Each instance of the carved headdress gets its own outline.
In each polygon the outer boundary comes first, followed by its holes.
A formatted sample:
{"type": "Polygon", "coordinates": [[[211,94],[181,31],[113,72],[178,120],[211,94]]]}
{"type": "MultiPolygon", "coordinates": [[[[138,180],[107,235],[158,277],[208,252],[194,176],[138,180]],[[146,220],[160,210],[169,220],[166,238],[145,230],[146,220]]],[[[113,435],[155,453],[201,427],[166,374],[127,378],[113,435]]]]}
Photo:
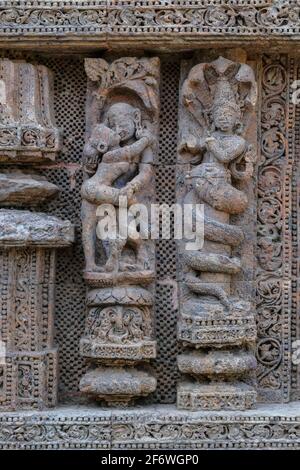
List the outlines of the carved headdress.
{"type": "Polygon", "coordinates": [[[209,115],[214,108],[231,107],[235,109],[239,114],[242,113],[245,120],[247,111],[255,105],[257,93],[255,78],[252,70],[248,65],[236,63],[220,56],[218,59],[210,63],[199,64],[192,68],[188,76],[183,85],[182,97],[183,103],[188,110],[194,117],[202,129],[209,129],[211,125],[209,115]]]}
{"type": "Polygon", "coordinates": [[[159,78],[158,69],[159,71],[159,58],[148,59],[129,57],[115,60],[111,65],[103,59],[85,59],[85,68],[88,78],[97,85],[95,93],[101,110],[103,109],[106,103],[112,95],[122,97],[122,101],[126,99],[126,95],[133,96],[141,103],[145,111],[153,120],[158,118],[159,108],[158,84],[159,78]]]}

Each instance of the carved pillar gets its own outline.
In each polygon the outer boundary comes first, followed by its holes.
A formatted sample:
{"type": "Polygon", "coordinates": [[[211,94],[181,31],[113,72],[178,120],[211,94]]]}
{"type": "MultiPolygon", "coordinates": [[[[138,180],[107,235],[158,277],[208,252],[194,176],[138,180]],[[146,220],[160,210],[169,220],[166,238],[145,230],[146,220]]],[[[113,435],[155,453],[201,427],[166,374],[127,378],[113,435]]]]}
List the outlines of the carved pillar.
{"type": "Polygon", "coordinates": [[[156,389],[156,381],[146,365],[156,355],[156,344],[154,340],[153,309],[153,281],[155,277],[155,263],[154,242],[146,237],[136,237],[137,231],[145,233],[150,228],[147,223],[143,229],[136,217],[136,209],[143,211],[144,206],[149,210],[150,203],[155,199],[153,161],[157,145],[159,106],[159,59],[120,58],[109,64],[104,59],[87,59],[85,64],[88,77],[87,114],[87,139],[84,151],[84,165],[85,179],[82,189],[82,230],[86,265],[84,275],[89,291],[87,295],[87,314],[85,334],[80,343],[81,353],[90,363],[89,371],[81,378],[80,387],[82,392],[110,404],[127,405],[134,398],[147,395],[156,389]],[[121,235],[117,227],[116,236],[112,234],[113,224],[108,227],[108,239],[104,240],[99,234],[99,225],[105,216],[105,208],[114,214],[114,221],[124,227],[123,215],[128,216],[128,233],[121,235]]]}
{"type": "MultiPolygon", "coordinates": [[[[178,338],[186,347],[186,351],[178,357],[179,370],[188,377],[178,385],[177,404],[179,408],[195,410],[200,409],[245,409],[253,406],[256,400],[256,391],[252,372],[256,366],[253,348],[256,336],[255,319],[255,308],[253,304],[253,243],[254,229],[251,225],[253,190],[252,186],[253,166],[256,159],[255,142],[255,121],[254,108],[256,101],[256,85],[253,71],[250,66],[220,57],[210,63],[201,63],[188,70],[188,64],[184,67],[180,103],[180,131],[178,165],[178,199],[181,204],[204,204],[204,242],[202,248],[188,245],[187,240],[178,243],[179,256],[180,304],[180,315],[178,329],[178,338]]],[[[195,226],[196,209],[193,214],[195,226]]]]}
{"type": "Polygon", "coordinates": [[[74,239],[74,229],[70,222],[61,220],[55,217],[26,210],[16,210],[11,207],[36,206],[58,193],[58,187],[36,172],[27,169],[28,164],[37,164],[54,159],[60,147],[60,132],[55,126],[52,114],[52,99],[51,73],[46,67],[33,65],[20,61],[0,60],[0,162],[7,165],[0,175],[0,205],[10,209],[0,209],[0,251],[1,267],[0,294],[1,298],[0,321],[1,356],[0,367],[0,409],[19,409],[42,408],[55,405],[57,398],[57,349],[53,341],[55,272],[56,248],[70,246],[74,239]]]}

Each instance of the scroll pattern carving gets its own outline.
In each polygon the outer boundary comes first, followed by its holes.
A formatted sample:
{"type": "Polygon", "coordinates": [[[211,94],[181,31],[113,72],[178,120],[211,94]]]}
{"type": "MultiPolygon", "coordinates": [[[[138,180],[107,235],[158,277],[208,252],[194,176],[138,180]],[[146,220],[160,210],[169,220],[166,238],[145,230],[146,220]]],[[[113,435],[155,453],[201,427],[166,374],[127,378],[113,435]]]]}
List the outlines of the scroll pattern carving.
{"type": "Polygon", "coordinates": [[[168,7],[163,4],[156,6],[151,0],[147,0],[141,6],[139,1],[134,5],[129,1],[118,5],[118,2],[108,6],[108,24],[122,26],[129,29],[130,27],[147,29],[147,27],[168,28],[172,31],[182,32],[182,28],[187,29],[190,27],[215,29],[220,28],[225,29],[229,32],[238,27],[240,32],[252,32],[253,29],[258,27],[263,28],[274,26],[278,28],[298,26],[300,15],[299,4],[295,1],[290,2],[282,1],[274,1],[271,6],[269,1],[261,2],[251,1],[246,3],[238,0],[230,2],[211,1],[203,2],[199,5],[188,1],[178,1],[174,5],[168,7]]]}
{"type": "Polygon", "coordinates": [[[285,208],[291,208],[291,190],[290,185],[292,156],[289,152],[287,122],[289,118],[289,71],[293,73],[290,64],[286,56],[277,58],[264,56],[262,64],[261,79],[261,155],[258,173],[258,227],[258,249],[257,256],[258,260],[257,283],[257,322],[258,332],[257,353],[258,367],[257,371],[260,393],[265,401],[274,401],[289,400],[289,372],[290,368],[288,356],[290,336],[289,332],[290,316],[290,303],[292,295],[290,283],[290,247],[291,237],[289,233],[289,223],[285,218],[285,208]]]}
{"type": "MultiPolygon", "coordinates": [[[[299,199],[300,189],[298,184],[299,178],[299,164],[300,150],[299,146],[300,142],[299,136],[300,126],[300,106],[293,107],[289,106],[292,125],[289,125],[289,134],[290,148],[292,148],[294,157],[292,177],[292,219],[292,245],[293,249],[292,254],[292,291],[291,314],[291,342],[293,354],[296,350],[293,346],[300,336],[299,304],[300,300],[298,294],[300,288],[299,275],[299,259],[298,255],[300,245],[299,232],[299,199]]],[[[295,401],[300,399],[300,366],[296,361],[292,361],[291,378],[291,388],[290,401],[295,401]]],[[[290,82],[296,80],[300,80],[300,63],[295,58],[290,57],[290,62],[294,70],[294,74],[290,74],[290,82]]]]}
{"type": "Polygon", "coordinates": [[[31,322],[34,321],[34,310],[29,317],[28,313],[31,309],[31,300],[30,283],[31,267],[35,265],[36,261],[35,257],[35,253],[31,253],[30,250],[25,250],[16,252],[16,258],[15,265],[16,269],[15,274],[16,283],[15,290],[15,300],[16,304],[15,321],[15,346],[16,350],[30,350],[32,346],[32,331],[33,333],[31,322]],[[32,261],[32,266],[31,263],[31,257],[32,261]]]}
{"type": "Polygon", "coordinates": [[[275,421],[270,415],[256,416],[241,415],[235,416],[203,416],[193,417],[189,414],[181,414],[152,411],[144,412],[142,416],[135,412],[127,415],[110,415],[106,410],[101,413],[98,409],[97,416],[82,412],[77,414],[73,410],[68,412],[63,416],[51,415],[47,416],[39,415],[38,424],[36,415],[26,415],[22,417],[0,416],[1,423],[0,430],[0,449],[53,449],[53,445],[57,449],[146,449],[190,449],[191,445],[196,449],[253,449],[298,449],[300,440],[300,432],[298,416],[277,416],[275,421]]]}
{"type": "Polygon", "coordinates": [[[88,137],[84,150],[84,162],[85,180],[82,187],[82,231],[86,266],[84,276],[88,285],[93,288],[87,295],[87,314],[85,334],[80,343],[82,355],[90,360],[94,365],[82,378],[80,384],[81,391],[107,403],[125,405],[137,396],[144,396],[155,390],[156,379],[147,372],[132,366],[147,361],[156,356],[156,344],[153,338],[153,297],[151,284],[155,276],[153,241],[133,236],[138,228],[132,209],[135,203],[142,203],[148,206],[154,195],[153,157],[156,150],[159,103],[158,91],[159,77],[159,59],[129,58],[116,59],[111,65],[102,59],[86,59],[85,66],[89,80],[87,116],[88,137]],[[121,197],[128,203],[128,215],[131,226],[126,237],[117,232],[116,237],[97,241],[97,225],[101,217],[97,215],[97,209],[109,204],[115,209],[116,220],[121,220],[121,197]]]}
{"type": "MultiPolygon", "coordinates": [[[[55,255],[54,250],[48,257],[44,249],[20,248],[0,251],[1,264],[9,266],[7,279],[2,279],[1,288],[1,293],[7,306],[7,313],[2,318],[1,338],[5,341],[6,349],[5,367],[2,381],[8,385],[0,399],[0,409],[16,409],[37,408],[56,405],[56,393],[57,367],[56,362],[57,350],[51,342],[52,331],[47,328],[44,332],[45,323],[44,318],[48,319],[52,307],[46,303],[51,301],[53,286],[48,284],[47,279],[53,277],[55,266],[55,255]],[[48,288],[44,290],[44,302],[40,304],[40,290],[39,286],[44,287],[44,282],[48,288]],[[46,343],[41,339],[46,335],[46,343]],[[5,328],[9,328],[5,334],[5,328]],[[49,387],[45,388],[48,382],[49,387]]],[[[1,316],[5,312],[1,309],[1,316]]]]}
{"type": "Polygon", "coordinates": [[[194,30],[206,32],[208,27],[214,33],[226,32],[230,34],[256,34],[260,32],[267,32],[271,35],[280,32],[285,32],[290,29],[298,31],[300,14],[299,3],[295,0],[286,1],[282,0],[268,1],[250,0],[246,3],[242,0],[234,0],[229,3],[224,0],[203,0],[198,4],[191,0],[178,0],[171,3],[153,0],[101,0],[83,1],[75,5],[71,2],[63,8],[59,6],[60,1],[49,1],[40,1],[38,6],[34,5],[24,7],[23,1],[4,1],[1,6],[0,13],[0,24],[8,33],[11,29],[16,28],[21,31],[32,29],[36,33],[47,31],[56,32],[63,31],[113,33],[147,33],[158,32],[190,33],[194,30]]]}
{"type": "Polygon", "coordinates": [[[177,191],[183,203],[202,203],[204,207],[204,244],[202,249],[190,249],[187,244],[179,243],[181,287],[178,337],[188,348],[195,347],[197,351],[189,350],[178,358],[178,365],[182,373],[193,376],[193,381],[184,381],[178,386],[177,404],[180,408],[195,409],[244,409],[254,405],[256,394],[250,375],[256,364],[252,350],[256,335],[254,323],[254,306],[250,299],[242,298],[240,291],[235,291],[231,278],[241,272],[243,268],[241,259],[232,251],[243,243],[245,235],[241,227],[237,226],[234,217],[245,212],[248,205],[248,195],[242,190],[241,182],[247,181],[249,190],[249,181],[252,177],[256,154],[251,142],[250,128],[254,126],[253,111],[256,101],[256,82],[251,67],[220,57],[214,61],[193,66],[182,86],[181,140],[179,146],[179,177],[182,187],[177,191]]]}

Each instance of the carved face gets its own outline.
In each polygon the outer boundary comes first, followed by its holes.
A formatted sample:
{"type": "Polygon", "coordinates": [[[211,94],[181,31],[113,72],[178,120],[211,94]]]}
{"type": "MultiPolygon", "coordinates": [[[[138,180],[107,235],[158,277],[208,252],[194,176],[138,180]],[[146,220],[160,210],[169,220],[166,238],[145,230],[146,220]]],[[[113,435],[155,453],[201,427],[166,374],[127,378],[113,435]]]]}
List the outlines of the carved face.
{"type": "Polygon", "coordinates": [[[123,311],[123,307],[119,306],[115,306],[115,307],[111,309],[109,313],[110,319],[110,329],[107,336],[116,341],[120,340],[123,338],[128,336],[128,332],[126,326],[127,321],[126,323],[126,316],[123,311]]]}
{"type": "Polygon", "coordinates": [[[238,118],[238,114],[236,110],[232,107],[230,106],[223,106],[221,107],[217,107],[214,109],[213,116],[214,121],[216,128],[224,132],[232,131],[234,128],[237,122],[238,118]]]}
{"type": "Polygon", "coordinates": [[[134,306],[129,306],[116,305],[107,307],[99,311],[99,309],[92,310],[87,320],[86,330],[92,337],[115,343],[120,343],[128,341],[136,341],[147,335],[148,329],[148,321],[145,316],[146,312],[139,308],[134,306]]]}
{"type": "Polygon", "coordinates": [[[137,126],[140,122],[141,118],[140,112],[138,109],[131,106],[126,103],[119,103],[111,106],[107,114],[108,123],[110,128],[118,134],[121,142],[125,143],[134,137],[136,130],[137,126]]]}

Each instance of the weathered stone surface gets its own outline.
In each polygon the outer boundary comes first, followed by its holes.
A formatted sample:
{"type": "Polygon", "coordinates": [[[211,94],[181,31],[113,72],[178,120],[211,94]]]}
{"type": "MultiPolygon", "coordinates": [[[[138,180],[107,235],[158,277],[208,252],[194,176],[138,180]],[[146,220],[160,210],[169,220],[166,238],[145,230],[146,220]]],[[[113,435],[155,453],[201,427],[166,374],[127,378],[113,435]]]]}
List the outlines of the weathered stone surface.
{"type": "Polygon", "coordinates": [[[244,375],[245,370],[251,370],[256,364],[252,350],[247,348],[256,340],[255,312],[253,302],[234,295],[231,283],[232,276],[239,275],[243,267],[241,258],[233,255],[233,248],[244,242],[240,227],[233,231],[234,218],[244,213],[248,206],[248,196],[241,188],[241,182],[250,180],[253,175],[253,169],[257,156],[249,140],[248,129],[243,129],[244,124],[253,125],[253,110],[257,97],[257,89],[253,70],[247,64],[234,62],[224,57],[220,57],[211,62],[198,64],[191,68],[182,86],[181,97],[181,119],[179,129],[178,161],[179,183],[178,196],[182,204],[203,204],[208,231],[203,233],[203,247],[191,249],[186,241],[178,243],[180,258],[180,314],[178,330],[178,338],[186,345],[202,348],[214,347],[223,348],[233,345],[240,345],[246,352],[239,354],[237,349],[208,355],[201,355],[187,352],[179,358],[179,368],[195,377],[199,374],[199,380],[179,385],[177,403],[180,408],[194,409],[244,409],[254,404],[256,393],[252,386],[241,383],[227,384],[227,393],[218,382],[220,375],[217,364],[222,364],[222,376],[228,379],[236,375],[244,375]],[[211,380],[211,384],[201,383],[201,375],[211,380]]]}
{"type": "Polygon", "coordinates": [[[193,412],[178,410],[172,405],[146,406],[142,408],[109,410],[93,406],[61,406],[53,410],[11,413],[7,412],[0,413],[0,449],[62,449],[115,449],[120,451],[126,449],[176,449],[180,450],[201,449],[205,450],[214,449],[290,449],[298,450],[300,445],[299,418],[300,412],[299,403],[293,402],[288,404],[258,405],[256,409],[235,412],[229,411],[197,411],[193,412]]]}
{"type": "Polygon", "coordinates": [[[14,210],[0,209],[0,246],[6,247],[20,246],[61,247],[71,245],[74,241],[74,226],[68,221],[62,221],[56,217],[41,213],[36,213],[20,210],[14,210]]]}
{"type": "Polygon", "coordinates": [[[0,293],[2,300],[0,314],[0,327],[1,345],[5,347],[5,351],[1,351],[5,357],[1,357],[0,371],[2,372],[2,389],[0,395],[0,410],[41,409],[55,406],[57,402],[57,348],[54,344],[53,339],[54,294],[55,265],[56,261],[55,248],[30,247],[0,248],[0,257],[2,269],[0,287],[0,293]]]}
{"type": "Polygon", "coordinates": [[[218,377],[239,376],[257,368],[257,363],[255,358],[251,352],[241,351],[237,349],[225,350],[219,349],[221,350],[198,351],[194,351],[191,353],[178,355],[178,364],[179,370],[183,373],[195,376],[205,376],[211,378],[218,377]]]}
{"type": "Polygon", "coordinates": [[[180,382],[178,386],[177,395],[177,405],[178,409],[184,409],[194,411],[201,409],[202,410],[245,410],[255,406],[257,398],[257,393],[253,386],[250,386],[242,382],[236,382],[224,383],[220,382],[208,384],[197,381],[198,382],[180,382]]]}
{"type": "Polygon", "coordinates": [[[19,206],[26,205],[38,205],[49,199],[54,197],[59,193],[59,188],[55,185],[47,181],[45,177],[39,175],[13,171],[15,172],[0,173],[0,206],[11,205],[19,206]]]}
{"type": "MultiPolygon", "coordinates": [[[[256,352],[258,363],[257,375],[259,396],[260,400],[270,402],[280,402],[290,400],[294,390],[299,389],[299,367],[290,360],[290,344],[299,337],[291,325],[297,323],[299,307],[299,282],[292,276],[299,276],[296,265],[299,251],[299,231],[296,227],[299,214],[299,203],[293,204],[293,198],[298,201],[298,197],[293,194],[298,191],[298,177],[293,175],[299,146],[293,144],[298,120],[295,114],[297,108],[293,102],[293,88],[295,69],[299,78],[299,62],[285,55],[273,56],[263,55],[261,63],[261,69],[259,77],[261,98],[259,106],[261,110],[259,143],[261,150],[257,179],[257,255],[256,278],[258,333],[256,352]],[[296,238],[298,247],[292,248],[296,238]],[[295,373],[295,378],[291,382],[291,378],[295,373]]],[[[300,397],[297,391],[295,396],[300,397]]]]}
{"type": "Polygon", "coordinates": [[[145,289],[140,287],[134,288],[126,286],[122,286],[113,289],[109,288],[98,290],[99,289],[90,290],[87,294],[87,305],[91,307],[93,306],[117,304],[121,303],[123,305],[129,305],[152,306],[153,300],[151,293],[145,289]]]}
{"type": "Polygon", "coordinates": [[[154,133],[157,129],[157,123],[159,108],[158,93],[159,63],[158,59],[121,58],[109,64],[102,59],[86,59],[86,71],[90,81],[90,90],[95,102],[90,109],[96,108],[95,115],[89,116],[89,122],[93,121],[88,139],[84,149],[84,166],[86,178],[81,190],[83,200],[82,213],[83,243],[86,263],[85,278],[94,285],[98,281],[104,285],[113,284],[113,278],[121,277],[120,282],[125,283],[128,274],[128,281],[139,283],[139,278],[151,281],[154,275],[154,259],[153,244],[136,237],[136,232],[133,226],[135,219],[131,216],[132,227],[125,238],[117,233],[115,237],[110,236],[106,241],[106,261],[102,264],[97,263],[96,236],[97,225],[100,215],[95,214],[102,204],[112,204],[115,208],[118,222],[120,198],[125,198],[129,216],[131,207],[136,203],[147,202],[151,199],[153,178],[153,157],[156,145],[154,133]],[[100,125],[97,120],[99,113],[102,121],[100,125]],[[132,256],[128,250],[128,245],[131,245],[132,256]],[[127,255],[123,254],[127,247],[127,255]],[[97,82],[101,77],[102,83],[97,82]]]}
{"type": "Polygon", "coordinates": [[[136,398],[146,396],[155,390],[156,386],[156,379],[151,375],[146,372],[129,367],[123,368],[102,368],[104,367],[91,370],[84,375],[80,382],[80,388],[83,393],[90,395],[97,400],[104,400],[109,406],[125,406],[131,403],[136,398]]]}
{"type": "MultiPolygon", "coordinates": [[[[22,210],[0,209],[0,251],[1,263],[0,286],[1,303],[0,312],[0,410],[42,409],[55,406],[57,402],[58,372],[58,362],[57,347],[54,343],[54,309],[56,248],[70,246],[74,240],[74,226],[69,222],[50,215],[22,210]]],[[[60,147],[61,134],[54,122],[52,104],[52,74],[45,66],[31,64],[21,60],[0,59],[0,162],[19,164],[38,163],[48,159],[54,159],[60,147]]],[[[14,166],[12,170],[6,170],[0,174],[0,206],[32,206],[40,204],[58,194],[58,187],[38,174],[33,174],[28,167],[22,172],[14,166]]]]}
{"type": "Polygon", "coordinates": [[[44,214],[18,210],[10,210],[0,209],[0,253],[2,270],[0,278],[0,292],[2,300],[0,314],[0,335],[1,343],[5,348],[3,361],[0,365],[1,385],[0,390],[0,410],[41,409],[55,406],[57,402],[58,370],[57,348],[53,341],[55,273],[56,257],[56,248],[70,245],[74,240],[74,226],[69,222],[44,214]]]}
{"type": "Polygon", "coordinates": [[[133,361],[138,362],[144,360],[149,360],[156,357],[156,342],[152,340],[153,334],[153,328],[151,314],[153,300],[150,292],[140,287],[128,287],[108,288],[100,290],[96,289],[88,292],[87,297],[87,306],[88,312],[87,316],[85,333],[80,342],[80,346],[81,354],[85,357],[90,358],[102,363],[122,363],[126,364],[126,361],[133,361]]]}
{"type": "Polygon", "coordinates": [[[61,146],[61,135],[59,130],[55,125],[52,106],[52,76],[50,70],[43,66],[30,64],[24,61],[13,61],[6,59],[0,59],[1,78],[0,85],[0,162],[16,163],[21,161],[30,162],[39,162],[45,159],[54,159],[61,146]]]}
{"type": "MultiPolygon", "coordinates": [[[[8,448],[179,448],[299,448],[299,405],[259,406],[256,411],[231,412],[230,408],[241,410],[255,401],[256,375],[260,401],[279,402],[300,398],[300,377],[295,346],[299,335],[299,202],[298,173],[300,148],[299,129],[299,110],[294,101],[299,95],[296,80],[300,80],[300,61],[295,51],[300,43],[298,1],[200,1],[179,0],[175,2],[83,0],[72,6],[60,1],[25,2],[21,0],[4,0],[0,7],[0,47],[48,50],[41,60],[56,71],[56,109],[65,132],[63,153],[58,165],[47,165],[47,174],[64,189],[60,201],[49,206],[49,212],[72,218],[79,227],[77,216],[79,163],[75,163],[83,137],[82,111],[85,82],[79,70],[82,58],[60,56],[62,47],[90,52],[99,58],[99,48],[109,51],[100,75],[95,60],[89,70],[96,94],[100,78],[106,82],[119,76],[120,69],[111,66],[111,50],[136,50],[142,48],[148,55],[175,50],[177,56],[163,57],[162,104],[159,163],[155,165],[158,200],[172,204],[174,200],[173,180],[175,172],[174,151],[179,60],[191,56],[191,50],[196,48],[194,64],[211,64],[219,53],[236,64],[245,64],[247,54],[228,49],[238,44],[246,50],[260,89],[256,120],[260,128],[256,139],[254,121],[245,102],[249,82],[243,84],[241,96],[233,65],[226,76],[233,88],[244,126],[235,129],[233,142],[241,138],[254,147],[246,158],[254,161],[258,141],[257,175],[251,176],[251,161],[223,165],[231,174],[226,182],[239,192],[234,200],[225,188],[221,170],[205,164],[206,155],[197,151],[197,115],[187,118],[190,129],[182,125],[182,113],[187,111],[180,98],[180,131],[187,130],[186,140],[192,157],[181,154],[178,163],[178,201],[182,202],[188,192],[194,192],[191,201],[205,203],[205,246],[202,252],[186,252],[178,247],[177,282],[174,243],[158,242],[156,275],[154,267],[154,254],[149,243],[139,266],[132,251],[123,250],[114,266],[105,265],[110,255],[107,245],[96,254],[95,269],[83,273],[89,287],[87,327],[80,344],[85,355],[96,369],[147,370],[141,363],[155,356],[155,340],[146,334],[155,307],[158,322],[159,358],[155,365],[159,378],[157,393],[146,402],[174,401],[175,357],[174,326],[179,296],[180,318],[178,337],[187,349],[177,358],[181,372],[188,375],[178,387],[178,404],[194,412],[176,411],[173,406],[139,407],[135,410],[106,412],[100,408],[60,408],[54,413],[23,413],[20,409],[52,406],[55,401],[56,373],[56,347],[45,339],[53,330],[47,308],[53,308],[54,270],[48,270],[53,247],[26,246],[2,248],[1,291],[1,335],[9,335],[10,346],[5,367],[0,366],[0,409],[18,409],[17,413],[0,413],[0,446],[8,448]],[[125,295],[123,288],[136,290],[142,286],[150,295],[125,295]],[[156,276],[160,293],[153,297],[152,283],[156,276]],[[239,180],[243,173],[248,173],[248,181],[239,180]],[[258,365],[255,371],[254,349],[258,365]],[[254,234],[257,226],[257,244],[254,234]]],[[[41,68],[31,65],[9,67],[6,60],[0,71],[0,112],[2,161],[13,163],[41,162],[56,155],[45,150],[47,97],[42,88],[47,84],[41,68]],[[9,125],[8,101],[25,115],[9,125]],[[15,148],[4,148],[15,135],[15,148]],[[27,115],[35,113],[34,119],[26,123],[27,115]],[[13,96],[11,84],[18,90],[18,96],[13,96]],[[40,97],[46,98],[46,107],[41,102],[40,97]]],[[[79,276],[81,261],[77,244],[76,252],[66,251],[59,264],[59,287],[60,315],[58,319],[59,335],[63,350],[61,387],[76,401],[77,381],[84,371],[77,354],[77,339],[69,326],[81,327],[84,291],[81,285],[69,286],[79,276]]],[[[119,94],[118,85],[111,87],[107,96],[97,95],[106,102],[100,115],[89,82],[86,155],[93,156],[93,147],[105,134],[111,149],[103,160],[109,170],[116,164],[127,146],[116,142],[116,134],[104,118],[112,104],[131,104],[136,89],[119,94]]],[[[218,89],[218,79],[209,66],[203,75],[210,88],[202,90],[203,77],[193,77],[188,103],[195,93],[199,111],[203,95],[209,100],[204,115],[206,137],[214,137],[218,131],[209,97],[218,89]]],[[[97,205],[98,180],[90,173],[83,191],[97,205]]],[[[182,78],[187,79],[190,63],[182,65],[182,78]]],[[[129,396],[120,396],[113,403],[123,406],[129,396]]],[[[24,55],[33,65],[38,57],[28,52],[24,55]]],[[[135,110],[144,108],[139,99],[133,106],[135,110]]],[[[20,52],[9,51],[9,57],[21,57],[20,52]]],[[[112,188],[119,190],[125,181],[118,181],[112,188]]],[[[128,381],[123,380],[123,391],[129,390],[128,381]]],[[[126,61],[126,75],[132,66],[126,61]]],[[[98,152],[106,148],[102,141],[98,152]]]]}
{"type": "Polygon", "coordinates": [[[202,300],[201,305],[196,300],[186,300],[182,306],[180,321],[178,327],[178,338],[187,345],[199,345],[207,347],[213,346],[217,347],[248,344],[255,341],[257,336],[256,325],[254,315],[254,306],[250,302],[231,298],[231,307],[229,313],[223,305],[214,301],[202,300]]]}
{"type": "Polygon", "coordinates": [[[102,59],[87,59],[84,64],[89,79],[87,116],[88,132],[84,153],[84,164],[85,180],[81,188],[82,202],[82,234],[85,262],[84,278],[88,285],[94,289],[87,294],[87,316],[85,333],[80,342],[80,353],[94,363],[108,366],[89,371],[81,378],[80,391],[111,404],[121,403],[128,404],[134,397],[145,396],[156,389],[156,378],[132,367],[156,357],[156,344],[154,340],[152,286],[155,276],[155,254],[153,241],[145,238],[139,234],[139,223],[134,215],[135,204],[144,204],[148,209],[154,198],[153,182],[154,176],[153,163],[157,145],[159,102],[159,59],[153,59],[124,57],[116,60],[110,64],[102,59]],[[116,226],[116,233],[109,233],[105,240],[99,235],[99,224],[104,215],[100,212],[103,207],[114,213],[115,227],[125,212],[129,224],[125,237],[116,226]],[[142,287],[150,284],[149,291],[142,287]],[[124,370],[115,368],[124,366],[124,370]]]}
{"type": "Polygon", "coordinates": [[[238,0],[232,0],[229,5],[227,0],[203,0],[199,3],[192,0],[179,0],[175,2],[150,0],[141,4],[140,0],[86,0],[66,9],[64,0],[40,0],[38,4],[23,2],[23,0],[5,0],[0,8],[0,46],[6,48],[8,43],[13,47],[28,47],[28,43],[33,42],[35,48],[51,49],[68,48],[87,50],[91,48],[107,50],[134,49],[143,41],[143,49],[167,51],[198,49],[201,43],[211,47],[233,47],[242,40],[244,44],[260,51],[259,47],[275,48],[279,45],[289,45],[291,40],[297,47],[300,41],[299,12],[297,0],[267,0],[263,1],[249,0],[245,3],[238,0]]]}

